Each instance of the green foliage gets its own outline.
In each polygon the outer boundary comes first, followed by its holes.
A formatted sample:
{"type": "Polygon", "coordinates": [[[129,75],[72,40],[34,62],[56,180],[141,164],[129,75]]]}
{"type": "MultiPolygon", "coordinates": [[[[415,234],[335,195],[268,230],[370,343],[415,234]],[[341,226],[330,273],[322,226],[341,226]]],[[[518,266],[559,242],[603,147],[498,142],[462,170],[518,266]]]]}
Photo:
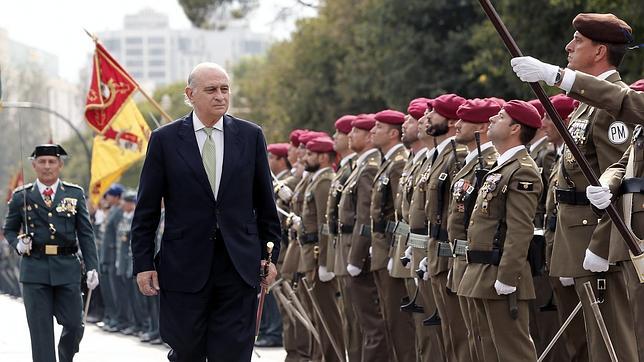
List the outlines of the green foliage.
{"type": "MultiPolygon", "coordinates": [[[[290,40],[277,43],[264,56],[245,60],[233,70],[234,102],[239,114],[263,125],[270,143],[285,140],[290,129],[301,127],[331,131],[334,120],[343,114],[373,113],[385,108],[405,110],[410,100],[417,97],[431,97],[448,92],[454,92],[468,98],[495,96],[510,99],[534,99],[528,86],[517,79],[509,64],[510,56],[476,0],[328,0],[321,3],[317,17],[300,20],[290,40]]],[[[566,65],[565,47],[573,34],[572,20],[579,12],[612,12],[630,24],[639,43],[644,42],[644,8],[637,2],[622,0],[537,0],[531,1],[497,0],[494,5],[524,54],[533,56],[554,64],[566,65]]],[[[644,72],[643,50],[629,51],[620,69],[623,79],[629,83],[641,77],[644,72]]],[[[557,89],[549,88],[548,92],[557,93],[557,89]]]]}

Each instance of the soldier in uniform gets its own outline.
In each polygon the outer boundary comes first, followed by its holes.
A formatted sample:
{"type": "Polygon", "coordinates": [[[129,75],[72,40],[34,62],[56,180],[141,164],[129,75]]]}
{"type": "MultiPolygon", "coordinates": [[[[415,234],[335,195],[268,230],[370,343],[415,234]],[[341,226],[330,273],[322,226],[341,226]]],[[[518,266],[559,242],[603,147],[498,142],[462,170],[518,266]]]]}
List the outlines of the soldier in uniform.
{"type": "Polygon", "coordinates": [[[533,219],[542,189],[542,182],[536,165],[529,155],[525,145],[532,139],[537,128],[541,127],[541,119],[534,106],[522,101],[508,101],[499,113],[490,119],[491,123],[488,130],[488,136],[500,154],[495,165],[486,175],[477,197],[468,228],[467,266],[459,287],[459,295],[470,298],[476,309],[481,336],[490,334],[492,343],[483,343],[484,356],[496,356],[497,361],[536,361],[536,351],[529,334],[529,312],[528,300],[536,298],[527,257],[528,249],[533,236],[533,219]]]}
{"type": "Polygon", "coordinates": [[[353,169],[356,154],[349,146],[348,136],[352,128],[351,124],[357,117],[352,115],[344,115],[335,121],[334,149],[340,160],[338,169],[331,184],[328,197],[326,215],[326,229],[328,230],[330,245],[327,249],[326,265],[320,263],[319,274],[333,273],[338,284],[341,297],[338,304],[343,320],[343,326],[344,344],[347,350],[349,361],[362,361],[362,334],[353,307],[353,301],[349,292],[348,275],[346,268],[346,261],[348,256],[344,248],[340,247],[340,232],[338,214],[338,206],[342,192],[353,169]]]}
{"type": "Polygon", "coordinates": [[[463,145],[456,145],[454,138],[456,131],[455,124],[458,119],[456,111],[466,100],[456,94],[445,94],[433,99],[433,110],[429,113],[427,133],[434,137],[434,141],[437,145],[435,150],[436,156],[431,166],[422,176],[426,193],[424,206],[429,230],[429,236],[425,259],[421,263],[421,269],[425,268],[424,280],[430,279],[432,291],[441,320],[441,327],[447,360],[452,361],[461,361],[466,360],[469,354],[466,330],[457,295],[453,292],[447,289],[447,275],[450,268],[453,253],[450,246],[447,230],[448,209],[451,195],[450,187],[453,176],[458,172],[465,158],[467,150],[463,145]]]}
{"type": "Polygon", "coordinates": [[[339,361],[331,340],[332,338],[344,354],[344,343],[342,335],[328,335],[322,324],[322,317],[330,331],[337,331],[342,329],[342,323],[336,297],[338,290],[338,285],[334,274],[330,272],[319,273],[319,266],[326,266],[328,242],[328,233],[322,233],[322,227],[326,222],[325,216],[330,187],[335,174],[332,167],[335,156],[333,149],[334,143],[330,137],[325,136],[312,139],[306,145],[306,154],[304,162],[306,172],[311,173],[311,180],[304,192],[304,200],[302,210],[300,233],[298,239],[301,246],[301,253],[300,270],[307,278],[309,284],[312,288],[311,293],[323,317],[313,311],[313,320],[321,340],[321,353],[324,361],[339,361]]]}
{"type": "Polygon", "coordinates": [[[83,310],[81,294],[81,263],[77,254],[80,248],[87,273],[87,288],[95,289],[99,282],[97,253],[83,189],[79,186],[59,180],[59,174],[65,162],[60,158],[67,155],[61,146],[53,144],[38,145],[31,155],[33,167],[37,177],[36,181],[16,189],[9,203],[8,212],[3,229],[8,242],[22,257],[20,268],[20,279],[23,289],[23,297],[30,334],[33,360],[37,362],[56,361],[54,338],[53,317],[64,327],[58,345],[58,361],[72,361],[74,354],[78,352],[84,329],[82,318],[83,310]]]}
{"type": "Polygon", "coordinates": [[[408,337],[414,333],[413,317],[409,314],[400,311],[401,300],[407,295],[404,279],[392,278],[387,269],[393,241],[393,230],[387,227],[394,223],[394,198],[398,192],[399,180],[408,157],[408,153],[401,141],[401,128],[405,115],[401,112],[390,110],[384,110],[375,114],[376,124],[371,131],[373,144],[384,155],[383,160],[373,181],[371,200],[371,267],[382,306],[382,311],[387,327],[387,332],[395,357],[394,361],[410,361],[415,358],[414,341],[408,337]]]}
{"type": "MultiPolygon", "coordinates": [[[[563,140],[554,125],[550,117],[546,114],[543,119],[543,127],[549,140],[556,148],[555,161],[547,172],[549,176],[544,188],[546,194],[544,236],[546,243],[546,274],[551,263],[557,217],[557,206],[555,201],[556,179],[557,173],[560,167],[561,157],[563,150],[563,140]]],[[[550,353],[547,360],[556,361],[588,361],[588,351],[582,313],[578,313],[567,328],[555,347],[550,353]]],[[[572,312],[579,301],[578,297],[573,286],[574,281],[568,278],[549,277],[552,293],[558,316],[558,325],[562,324],[572,312]]],[[[569,118],[574,109],[574,99],[562,95],[557,95],[549,98],[566,126],[568,124],[569,118]]]]}
{"type": "MultiPolygon", "coordinates": [[[[455,140],[458,144],[466,146],[469,152],[463,162],[463,167],[454,175],[450,190],[452,194],[448,215],[447,230],[452,245],[454,258],[448,277],[447,286],[452,292],[457,292],[466,266],[467,232],[471,215],[480,185],[477,176],[482,179],[485,172],[491,168],[498,156],[495,147],[488,139],[487,132],[490,118],[498,113],[501,107],[498,103],[490,99],[473,99],[465,102],[457,110],[458,121],[455,126],[456,130],[455,140]],[[477,144],[476,135],[478,131],[481,143],[477,144]]],[[[492,343],[489,335],[481,336],[475,307],[469,305],[468,299],[462,296],[458,296],[458,301],[466,328],[469,350],[469,355],[464,355],[464,360],[475,361],[485,361],[481,343],[492,343]],[[483,342],[478,336],[485,337],[483,342]]]]}
{"type": "Polygon", "coordinates": [[[344,248],[343,252],[347,252],[346,269],[350,276],[348,280],[348,291],[351,296],[355,313],[362,332],[362,361],[387,361],[391,359],[385,324],[380,307],[380,303],[372,272],[370,270],[370,261],[368,252],[371,242],[369,231],[370,219],[371,190],[373,181],[380,164],[381,155],[373,146],[369,132],[375,125],[375,120],[372,115],[361,115],[352,122],[352,130],[349,136],[349,145],[357,154],[356,165],[348,179],[344,188],[339,202],[338,211],[340,238],[340,248],[344,248]]]}

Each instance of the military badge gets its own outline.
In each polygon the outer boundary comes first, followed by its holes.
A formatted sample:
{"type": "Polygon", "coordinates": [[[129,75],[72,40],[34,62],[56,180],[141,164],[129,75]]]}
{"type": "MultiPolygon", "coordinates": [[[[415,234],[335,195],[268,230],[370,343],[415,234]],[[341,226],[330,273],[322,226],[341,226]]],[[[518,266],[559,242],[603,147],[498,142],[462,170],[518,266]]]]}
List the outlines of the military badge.
{"type": "Polygon", "coordinates": [[[569,131],[576,144],[581,145],[585,144],[586,140],[587,129],[590,123],[588,119],[576,119],[569,127],[569,131]]]}
{"type": "Polygon", "coordinates": [[[532,191],[533,189],[533,183],[531,182],[518,181],[518,190],[523,191],[532,191]]]}
{"type": "Polygon", "coordinates": [[[65,212],[66,213],[76,214],[77,199],[73,198],[63,198],[60,203],[56,208],[57,212],[61,213],[65,212]]]}

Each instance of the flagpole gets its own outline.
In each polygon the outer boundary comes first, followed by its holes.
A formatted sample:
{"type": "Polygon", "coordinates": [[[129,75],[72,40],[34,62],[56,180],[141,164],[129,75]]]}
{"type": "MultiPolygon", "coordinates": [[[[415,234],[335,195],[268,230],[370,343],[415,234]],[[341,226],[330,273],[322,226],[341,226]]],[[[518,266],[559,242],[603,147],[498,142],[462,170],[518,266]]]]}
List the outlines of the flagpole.
{"type": "MultiPolygon", "coordinates": [[[[137,88],[143,95],[160,113],[167,122],[171,122],[172,118],[163,110],[159,103],[150,96],[139,84],[133,77],[129,76],[129,74],[125,74],[136,86],[137,88]]],[[[86,29],[83,28],[87,35],[97,44],[99,40],[95,35],[91,33],[86,29]]]]}

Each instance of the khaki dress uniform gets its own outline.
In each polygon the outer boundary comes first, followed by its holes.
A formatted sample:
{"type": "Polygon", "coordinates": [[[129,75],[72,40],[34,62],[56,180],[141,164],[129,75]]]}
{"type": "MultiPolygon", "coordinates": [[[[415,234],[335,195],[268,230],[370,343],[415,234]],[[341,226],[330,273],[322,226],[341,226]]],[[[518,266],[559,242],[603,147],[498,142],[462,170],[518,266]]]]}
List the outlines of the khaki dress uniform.
{"type": "MultiPolygon", "coordinates": [[[[602,361],[610,359],[596,322],[583,286],[584,282],[590,281],[598,296],[606,295],[604,302],[600,304],[601,311],[612,339],[622,341],[614,346],[619,360],[637,360],[635,336],[633,334],[633,319],[620,312],[629,308],[624,277],[620,266],[611,267],[607,273],[592,273],[582,267],[586,249],[601,240],[610,240],[611,220],[605,215],[599,220],[585,196],[585,190],[588,184],[569,149],[565,147],[557,179],[558,189],[556,190],[559,209],[550,272],[552,276],[575,278],[575,287],[582,303],[587,334],[590,360],[595,361],[602,361]],[[605,284],[605,290],[598,291],[598,278],[601,285],[605,284]]],[[[600,174],[613,163],[619,160],[628,146],[628,138],[633,128],[616,119],[605,111],[582,103],[570,117],[569,131],[595,173],[600,174]]],[[[601,243],[601,250],[592,250],[595,254],[607,258],[609,253],[609,243],[601,243]]],[[[618,73],[614,72],[605,80],[624,86],[618,73]]]]}
{"type": "MultiPolygon", "coordinates": [[[[411,270],[415,272],[419,267],[420,261],[427,255],[428,229],[427,218],[425,210],[427,179],[432,164],[438,155],[436,148],[425,151],[425,156],[418,160],[419,164],[410,177],[408,184],[403,195],[403,214],[409,226],[409,235],[406,244],[412,248],[411,265],[411,270]]],[[[416,324],[417,337],[420,343],[420,353],[422,361],[430,361],[441,356],[440,360],[445,360],[446,354],[443,341],[443,335],[441,331],[440,320],[431,288],[431,283],[420,278],[416,278],[417,282],[417,287],[407,291],[413,296],[417,291],[419,298],[417,304],[421,305],[424,311],[421,318],[416,324]],[[425,325],[425,321],[433,321],[432,325],[425,325]]]]}
{"type": "Polygon", "coordinates": [[[535,298],[530,267],[527,260],[528,249],[533,235],[533,219],[542,189],[542,182],[536,165],[529,155],[526,149],[521,149],[504,162],[491,170],[486,176],[479,192],[472,214],[468,231],[467,267],[459,286],[459,294],[472,299],[477,311],[480,330],[488,329],[493,343],[483,345],[485,357],[495,353],[497,361],[536,361],[536,352],[529,334],[529,318],[528,301],[535,298]],[[498,295],[494,287],[496,279],[509,286],[516,286],[517,290],[508,296],[498,295]],[[510,310],[515,307],[516,319],[510,316],[510,310]]]}
{"type": "MultiPolygon", "coordinates": [[[[298,239],[301,246],[301,261],[299,270],[306,275],[307,279],[312,287],[312,294],[330,331],[342,330],[342,323],[336,297],[338,290],[338,284],[335,278],[324,283],[320,280],[317,272],[319,265],[326,265],[326,260],[328,244],[328,233],[323,235],[321,226],[326,222],[325,216],[330,186],[335,175],[332,169],[329,167],[313,173],[311,182],[305,190],[302,214],[302,227],[298,239]]],[[[313,311],[313,320],[321,340],[321,353],[325,362],[339,361],[332,344],[329,338],[336,338],[335,342],[339,345],[341,350],[344,351],[344,342],[342,336],[329,336],[323,327],[319,316],[313,311]]]]}
{"type": "Polygon", "coordinates": [[[346,262],[348,255],[348,250],[340,246],[340,235],[338,213],[338,206],[342,192],[351,173],[355,164],[355,153],[346,156],[341,160],[340,165],[331,184],[328,197],[326,216],[326,228],[328,231],[331,244],[327,249],[327,271],[335,273],[341,296],[338,303],[343,323],[344,344],[347,350],[349,361],[362,361],[362,333],[355,314],[350,293],[348,291],[348,280],[349,276],[346,269],[346,262]]]}
{"type": "MultiPolygon", "coordinates": [[[[375,176],[372,187],[370,212],[371,218],[371,242],[372,248],[371,267],[382,306],[382,311],[386,323],[389,340],[395,355],[395,361],[410,361],[415,359],[415,353],[414,340],[409,337],[414,334],[413,319],[411,315],[400,310],[401,301],[407,294],[404,279],[392,278],[387,270],[387,266],[394,238],[391,227],[395,221],[394,210],[394,199],[398,191],[399,180],[409,154],[400,142],[389,156],[385,155],[385,159],[375,176]]],[[[394,261],[399,263],[399,259],[394,261]]]]}
{"type": "Polygon", "coordinates": [[[447,138],[438,147],[439,153],[427,174],[425,212],[427,216],[429,231],[429,236],[427,250],[428,261],[427,265],[432,291],[441,320],[441,326],[445,351],[449,361],[463,361],[469,357],[467,334],[457,295],[453,292],[447,289],[447,280],[453,256],[447,231],[447,224],[449,205],[451,196],[450,187],[453,176],[458,172],[467,153],[467,148],[462,145],[456,145],[452,138],[447,138]]]}
{"type": "MultiPolygon", "coordinates": [[[[454,177],[450,188],[452,195],[448,217],[447,226],[448,234],[453,247],[454,258],[452,267],[448,276],[447,286],[452,292],[457,292],[466,267],[467,229],[478,191],[476,183],[477,170],[481,168],[477,157],[468,162],[454,177]]],[[[459,305],[467,331],[467,335],[470,361],[484,361],[482,343],[492,343],[489,335],[484,338],[480,335],[476,311],[474,306],[469,307],[468,298],[458,296],[459,305]]],[[[491,146],[481,151],[481,159],[483,163],[483,169],[491,169],[498,156],[495,148],[491,146]]]]}
{"type": "MultiPolygon", "coordinates": [[[[355,168],[350,175],[342,192],[338,208],[339,217],[340,239],[340,247],[346,252],[347,258],[345,268],[349,263],[363,270],[355,277],[348,276],[348,292],[352,300],[354,311],[362,332],[362,361],[389,361],[391,350],[388,345],[386,327],[380,307],[380,303],[372,272],[370,272],[370,263],[368,251],[372,241],[366,230],[370,224],[371,187],[374,177],[379,167],[381,155],[376,149],[365,150],[357,159],[355,168]]],[[[336,260],[336,269],[340,266],[336,260]]]]}
{"type": "MultiPolygon", "coordinates": [[[[400,260],[404,257],[404,253],[407,247],[408,225],[404,220],[403,215],[403,196],[412,172],[416,164],[414,161],[415,157],[413,153],[410,153],[406,161],[399,179],[397,190],[394,200],[394,218],[395,216],[394,244],[390,251],[389,257],[392,261],[392,266],[390,274],[393,278],[400,278],[406,281],[414,277],[411,268],[405,268],[400,260]],[[400,224],[404,226],[399,228],[400,224]]],[[[411,196],[410,192],[406,193],[411,196]]]]}
{"type": "MultiPolygon", "coordinates": [[[[547,360],[556,361],[588,361],[588,349],[585,332],[584,322],[582,313],[578,313],[573,319],[562,335],[552,351],[550,352],[547,360]]],[[[557,224],[557,208],[555,191],[557,187],[556,179],[558,171],[560,167],[561,157],[560,152],[558,152],[549,175],[547,186],[547,195],[545,207],[545,217],[544,236],[546,243],[545,255],[546,261],[546,272],[549,273],[552,256],[552,252],[557,224]]],[[[558,277],[549,277],[550,284],[552,289],[552,294],[558,317],[558,326],[561,326],[571,313],[579,302],[579,298],[575,290],[574,286],[563,286],[558,277]]]]}

